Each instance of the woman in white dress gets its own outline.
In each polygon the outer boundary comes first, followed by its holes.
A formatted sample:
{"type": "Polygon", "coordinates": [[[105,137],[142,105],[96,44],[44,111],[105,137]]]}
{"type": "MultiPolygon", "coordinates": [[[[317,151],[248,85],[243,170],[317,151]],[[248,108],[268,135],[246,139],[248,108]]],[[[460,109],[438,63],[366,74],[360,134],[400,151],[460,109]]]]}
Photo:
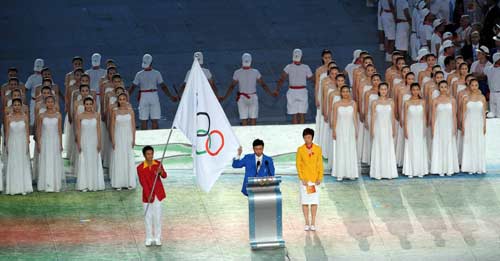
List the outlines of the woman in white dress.
{"type": "Polygon", "coordinates": [[[370,130],[372,122],[371,118],[372,116],[372,106],[374,102],[379,98],[379,85],[381,82],[381,76],[378,74],[374,74],[372,77],[372,88],[365,93],[364,102],[364,113],[363,111],[365,133],[364,137],[363,146],[363,152],[361,162],[369,165],[371,163],[372,141],[370,133],[370,130]]]}
{"type": "Polygon", "coordinates": [[[372,104],[371,115],[370,133],[372,140],[372,147],[370,169],[370,177],[379,180],[383,178],[393,179],[398,177],[396,162],[396,157],[394,149],[395,127],[395,105],[392,99],[388,98],[388,87],[387,83],[381,83],[379,86],[379,93],[380,97],[372,104]]]}
{"type": "Polygon", "coordinates": [[[324,158],[328,158],[329,154],[328,152],[329,150],[327,145],[329,142],[331,135],[331,131],[328,116],[328,98],[330,93],[337,90],[336,77],[339,72],[339,68],[335,66],[328,69],[328,75],[322,82],[320,88],[322,98],[321,103],[321,118],[323,122],[320,127],[319,145],[323,148],[322,152],[324,158]]]}
{"type": "Polygon", "coordinates": [[[123,93],[118,96],[117,108],[113,109],[111,120],[110,130],[113,135],[111,135],[111,142],[113,150],[111,155],[110,170],[111,186],[119,191],[122,188],[132,189],[136,187],[136,171],[133,146],[134,148],[135,141],[135,118],[133,110],[128,101],[128,97],[126,93],[123,93]]]}
{"type": "Polygon", "coordinates": [[[83,113],[79,114],[76,120],[76,130],[75,134],[77,138],[77,147],[79,154],[78,162],[76,170],[77,174],[77,189],[85,192],[89,190],[92,191],[103,190],[105,186],[101,158],[100,154],[101,148],[101,135],[99,114],[94,111],[94,100],[90,97],[84,98],[84,106],[85,110],[83,113]]]}
{"type": "Polygon", "coordinates": [[[328,113],[327,115],[328,119],[329,135],[327,139],[327,149],[328,157],[327,168],[331,169],[333,175],[334,170],[335,170],[333,166],[334,162],[335,152],[335,141],[332,137],[332,133],[335,126],[333,123],[333,108],[336,103],[341,100],[340,87],[345,85],[345,74],[337,74],[336,79],[336,85],[337,87],[335,91],[329,92],[328,99],[328,113]]]}
{"type": "Polygon", "coordinates": [[[442,80],[439,84],[440,95],[434,99],[432,107],[432,132],[431,130],[432,138],[431,169],[430,173],[442,176],[447,175],[451,176],[455,173],[459,172],[457,148],[456,144],[457,122],[456,103],[454,98],[450,97],[449,92],[449,87],[446,81],[442,80]]]}
{"type": "Polygon", "coordinates": [[[405,83],[406,83],[404,87],[400,88],[396,91],[396,96],[394,102],[397,108],[395,113],[396,115],[396,139],[395,143],[396,157],[397,166],[402,168],[404,159],[404,144],[405,140],[404,135],[404,110],[405,102],[411,98],[410,86],[414,83],[414,77],[413,73],[408,73],[406,76],[405,83]]]}
{"type": "Polygon", "coordinates": [[[29,149],[29,144],[30,140],[29,135],[29,115],[24,113],[21,99],[16,99],[12,101],[12,113],[6,116],[5,140],[6,146],[7,160],[5,184],[5,193],[11,195],[20,194],[24,195],[33,192],[31,172],[31,167],[29,149]]]}
{"type": "Polygon", "coordinates": [[[466,79],[465,79],[469,71],[468,64],[464,62],[465,63],[463,63],[459,65],[458,78],[452,85],[452,89],[451,96],[455,98],[457,97],[458,92],[466,88],[466,79]]]}
{"type": "Polygon", "coordinates": [[[61,153],[63,149],[62,144],[62,119],[61,114],[55,109],[55,99],[52,95],[45,98],[45,112],[42,112],[38,118],[37,127],[37,141],[36,148],[39,154],[38,174],[38,179],[37,186],[39,191],[54,192],[58,192],[62,190],[65,184],[65,179],[63,161],[61,153]]]}
{"type": "Polygon", "coordinates": [[[416,83],[411,84],[411,98],[405,103],[404,110],[404,135],[405,139],[403,173],[410,178],[417,176],[421,178],[428,173],[428,154],[425,136],[426,130],[426,107],[425,102],[420,95],[421,93],[420,86],[416,83]]]}
{"type": "Polygon", "coordinates": [[[65,137],[64,144],[64,148],[66,152],[66,158],[70,160],[71,163],[73,163],[73,158],[75,153],[75,138],[73,122],[73,102],[72,98],[73,92],[79,90],[81,75],[85,72],[80,68],[74,70],[73,75],[73,79],[70,81],[74,84],[70,84],[68,89],[66,87],[65,94],[65,106],[66,114],[64,124],[64,131],[65,137]]]}
{"type": "Polygon", "coordinates": [[[345,84],[341,89],[341,100],[334,105],[333,112],[333,124],[332,122],[333,131],[332,136],[335,141],[334,166],[334,170],[332,170],[332,176],[336,176],[338,181],[341,181],[344,177],[353,180],[359,177],[356,147],[357,131],[358,126],[357,111],[357,105],[351,98],[350,88],[345,84]]]}
{"type": "MultiPolygon", "coordinates": [[[[358,131],[357,150],[358,156],[358,160],[361,161],[363,156],[364,140],[364,134],[369,135],[369,131],[364,128],[365,115],[364,114],[365,95],[368,91],[372,89],[372,76],[376,73],[375,68],[372,64],[366,65],[366,73],[365,71],[366,76],[361,79],[359,83],[358,93],[356,95],[358,98],[358,124],[359,126],[358,131]]],[[[374,79],[377,84],[381,82],[379,75],[374,77],[377,79],[374,79]]],[[[357,91],[353,89],[353,92],[357,91]]]]}
{"type": "Polygon", "coordinates": [[[317,68],[315,72],[315,104],[317,109],[316,120],[316,130],[319,130],[319,126],[321,118],[320,117],[320,104],[321,96],[320,89],[322,80],[327,76],[327,72],[329,68],[329,64],[332,60],[332,52],[326,49],[322,51],[322,65],[317,68]]]}
{"type": "Polygon", "coordinates": [[[467,172],[470,174],[481,174],[486,173],[486,148],[485,144],[486,126],[486,116],[485,112],[487,107],[487,102],[479,87],[479,83],[476,79],[472,79],[469,84],[470,90],[470,94],[464,98],[463,108],[461,114],[462,119],[463,151],[461,168],[462,166],[462,172],[467,172]]]}

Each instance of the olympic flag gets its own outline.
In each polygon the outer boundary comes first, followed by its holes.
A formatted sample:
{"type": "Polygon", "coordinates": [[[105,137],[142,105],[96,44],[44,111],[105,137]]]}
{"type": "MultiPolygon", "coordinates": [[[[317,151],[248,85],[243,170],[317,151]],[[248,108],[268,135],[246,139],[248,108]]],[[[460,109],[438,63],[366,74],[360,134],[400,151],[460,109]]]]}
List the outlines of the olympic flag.
{"type": "Polygon", "coordinates": [[[194,61],[186,84],[186,88],[183,94],[173,122],[173,128],[179,128],[192,144],[193,168],[196,175],[199,186],[206,192],[210,191],[227,164],[230,164],[240,145],[222,108],[202,70],[196,58],[194,61]]]}

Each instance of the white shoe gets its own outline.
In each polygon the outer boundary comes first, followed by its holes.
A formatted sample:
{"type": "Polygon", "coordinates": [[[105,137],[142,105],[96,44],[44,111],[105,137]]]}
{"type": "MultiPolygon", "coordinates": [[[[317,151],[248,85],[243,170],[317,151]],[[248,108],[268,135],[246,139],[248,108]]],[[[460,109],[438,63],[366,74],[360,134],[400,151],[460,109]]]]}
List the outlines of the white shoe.
{"type": "Polygon", "coordinates": [[[305,225],[304,227],[304,231],[309,231],[310,230],[310,226],[309,225],[305,225]]]}
{"type": "Polygon", "coordinates": [[[117,188],[116,191],[121,191],[122,189],[121,188],[117,188]]]}
{"type": "Polygon", "coordinates": [[[152,245],[152,240],[150,239],[146,239],[145,242],[145,246],[147,246],[148,247],[152,245]]]}
{"type": "Polygon", "coordinates": [[[155,242],[156,247],[157,246],[161,246],[162,244],[160,239],[156,239],[154,240],[155,242]]]}
{"type": "Polygon", "coordinates": [[[335,180],[340,181],[342,181],[344,179],[340,177],[336,177],[338,178],[335,180]]]}
{"type": "Polygon", "coordinates": [[[316,231],[316,227],[313,225],[311,225],[310,228],[311,231],[316,231]]]}

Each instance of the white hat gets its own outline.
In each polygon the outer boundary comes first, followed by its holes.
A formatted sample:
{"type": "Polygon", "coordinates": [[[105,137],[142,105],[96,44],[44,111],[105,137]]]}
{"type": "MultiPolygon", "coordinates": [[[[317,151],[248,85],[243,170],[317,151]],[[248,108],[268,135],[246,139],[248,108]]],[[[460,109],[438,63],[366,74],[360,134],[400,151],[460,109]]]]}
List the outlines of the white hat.
{"type": "Polygon", "coordinates": [[[203,56],[202,52],[198,52],[200,51],[196,52],[195,51],[193,58],[198,60],[199,64],[202,65],[203,65],[203,56]]]}
{"type": "Polygon", "coordinates": [[[293,52],[293,61],[296,62],[300,62],[302,58],[302,50],[300,49],[294,49],[293,52]]]}
{"type": "Polygon", "coordinates": [[[435,19],[433,22],[433,28],[434,30],[439,26],[444,23],[444,20],[437,18],[439,19],[435,19]]]}
{"type": "Polygon", "coordinates": [[[481,46],[477,49],[476,50],[477,52],[481,52],[487,55],[491,54],[490,53],[489,50],[486,46],[482,45],[484,46],[481,46]]]}
{"type": "Polygon", "coordinates": [[[452,41],[450,40],[445,40],[442,45],[443,50],[446,48],[451,47],[455,46],[454,45],[452,41]]]}
{"type": "Polygon", "coordinates": [[[150,54],[146,54],[143,56],[142,63],[142,68],[144,69],[149,67],[152,63],[152,59],[153,59],[151,55],[150,54]]]}
{"type": "Polygon", "coordinates": [[[352,63],[355,63],[356,61],[359,57],[362,51],[363,50],[357,49],[353,52],[353,59],[352,63]]]}
{"type": "Polygon", "coordinates": [[[443,39],[446,39],[451,37],[454,35],[450,32],[445,32],[443,35],[443,39]]]}
{"type": "Polygon", "coordinates": [[[247,53],[244,53],[242,56],[242,66],[245,67],[249,67],[251,66],[252,58],[251,54],[247,53]]]}
{"type": "Polygon", "coordinates": [[[493,40],[498,41],[500,41],[500,32],[495,36],[493,36],[493,40]]]}
{"type": "Polygon", "coordinates": [[[426,8],[425,8],[421,10],[420,9],[420,14],[422,18],[425,18],[430,12],[430,10],[426,8]]]}
{"type": "Polygon", "coordinates": [[[36,72],[41,72],[42,68],[43,70],[44,64],[44,60],[39,58],[37,58],[34,62],[34,69],[32,69],[36,72]]]}
{"type": "Polygon", "coordinates": [[[93,67],[95,67],[100,66],[101,60],[101,55],[98,53],[94,53],[91,58],[91,62],[93,67]]]}
{"type": "Polygon", "coordinates": [[[417,9],[422,10],[425,6],[426,5],[425,1],[421,0],[423,1],[418,2],[417,7],[417,9]]]}
{"type": "Polygon", "coordinates": [[[428,49],[425,47],[421,48],[418,52],[417,59],[417,61],[420,61],[422,58],[430,53],[428,49]]]}
{"type": "Polygon", "coordinates": [[[496,64],[500,59],[500,52],[498,52],[494,54],[492,59],[494,64],[496,64]]]}

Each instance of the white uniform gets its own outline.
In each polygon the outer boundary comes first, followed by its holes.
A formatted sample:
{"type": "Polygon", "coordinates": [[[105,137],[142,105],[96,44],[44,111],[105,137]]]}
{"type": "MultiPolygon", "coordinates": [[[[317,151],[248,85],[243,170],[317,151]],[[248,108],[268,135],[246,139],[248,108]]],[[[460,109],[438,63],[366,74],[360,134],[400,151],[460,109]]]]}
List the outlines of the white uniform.
{"type": "Polygon", "coordinates": [[[437,56],[439,55],[439,50],[436,49],[436,44],[442,45],[442,40],[440,36],[435,33],[433,33],[431,39],[431,45],[430,49],[431,53],[432,53],[437,56]]]}
{"type": "Polygon", "coordinates": [[[395,40],[396,38],[396,27],[395,23],[394,18],[390,10],[390,8],[388,0],[380,0],[382,14],[381,15],[382,26],[384,31],[385,37],[389,40],[395,40]]]}
{"type": "Polygon", "coordinates": [[[286,94],[287,98],[287,114],[296,114],[300,113],[303,114],[307,113],[308,107],[308,92],[306,88],[306,84],[307,78],[312,77],[313,74],[309,66],[304,64],[292,64],[288,64],[284,69],[284,72],[288,74],[289,78],[289,85],[290,87],[286,94]]]}
{"type": "Polygon", "coordinates": [[[416,8],[414,8],[412,14],[412,24],[410,38],[410,54],[413,61],[416,61],[417,55],[418,57],[418,50],[420,49],[420,45],[418,32],[419,26],[422,22],[423,19],[420,14],[420,10],[416,8]]]}
{"type": "Polygon", "coordinates": [[[406,18],[404,11],[407,10],[409,11],[408,1],[406,0],[397,0],[395,5],[396,9],[396,14],[397,20],[401,20],[402,21],[396,23],[396,33],[395,46],[397,50],[406,51],[408,51],[409,31],[409,24],[406,18]]]}
{"type": "Polygon", "coordinates": [[[354,69],[358,68],[361,65],[357,64],[351,63],[349,64],[345,67],[345,71],[348,73],[349,83],[352,87],[353,83],[353,73],[354,69]]]}
{"type": "Polygon", "coordinates": [[[257,119],[258,115],[258,97],[256,91],[256,85],[257,81],[261,78],[260,72],[256,69],[251,68],[247,69],[242,68],[235,71],[233,75],[233,80],[238,81],[239,89],[237,98],[237,102],[240,119],[257,119]]]}
{"type": "Polygon", "coordinates": [[[490,98],[489,103],[490,111],[494,113],[496,117],[500,117],[500,67],[489,66],[485,68],[483,72],[484,72],[488,79],[488,84],[490,91],[490,98]]]}
{"type": "Polygon", "coordinates": [[[134,79],[133,84],[140,87],[139,114],[139,119],[142,120],[150,120],[148,119],[156,120],[160,119],[161,115],[161,108],[157,91],[157,86],[163,83],[163,79],[161,73],[154,69],[149,70],[142,70],[137,73],[134,79]]]}
{"type": "Polygon", "coordinates": [[[431,25],[421,23],[419,27],[419,35],[420,43],[421,47],[428,46],[428,45],[427,41],[431,41],[433,32],[433,29],[431,25]]]}
{"type": "Polygon", "coordinates": [[[431,13],[436,15],[436,17],[444,20],[449,23],[450,13],[450,0],[432,0],[430,4],[430,9],[431,13]]]}
{"type": "Polygon", "coordinates": [[[97,99],[97,103],[98,111],[100,111],[100,96],[101,96],[99,87],[99,83],[100,79],[104,77],[106,74],[106,70],[101,68],[97,69],[92,68],[85,71],[85,74],[88,74],[90,77],[90,89],[95,91],[96,93],[97,99]]]}
{"type": "Polygon", "coordinates": [[[33,126],[34,124],[35,117],[34,116],[35,107],[36,87],[37,86],[42,84],[42,78],[41,74],[35,73],[31,75],[30,75],[27,80],[25,86],[31,92],[30,111],[30,126],[33,126]]]}

